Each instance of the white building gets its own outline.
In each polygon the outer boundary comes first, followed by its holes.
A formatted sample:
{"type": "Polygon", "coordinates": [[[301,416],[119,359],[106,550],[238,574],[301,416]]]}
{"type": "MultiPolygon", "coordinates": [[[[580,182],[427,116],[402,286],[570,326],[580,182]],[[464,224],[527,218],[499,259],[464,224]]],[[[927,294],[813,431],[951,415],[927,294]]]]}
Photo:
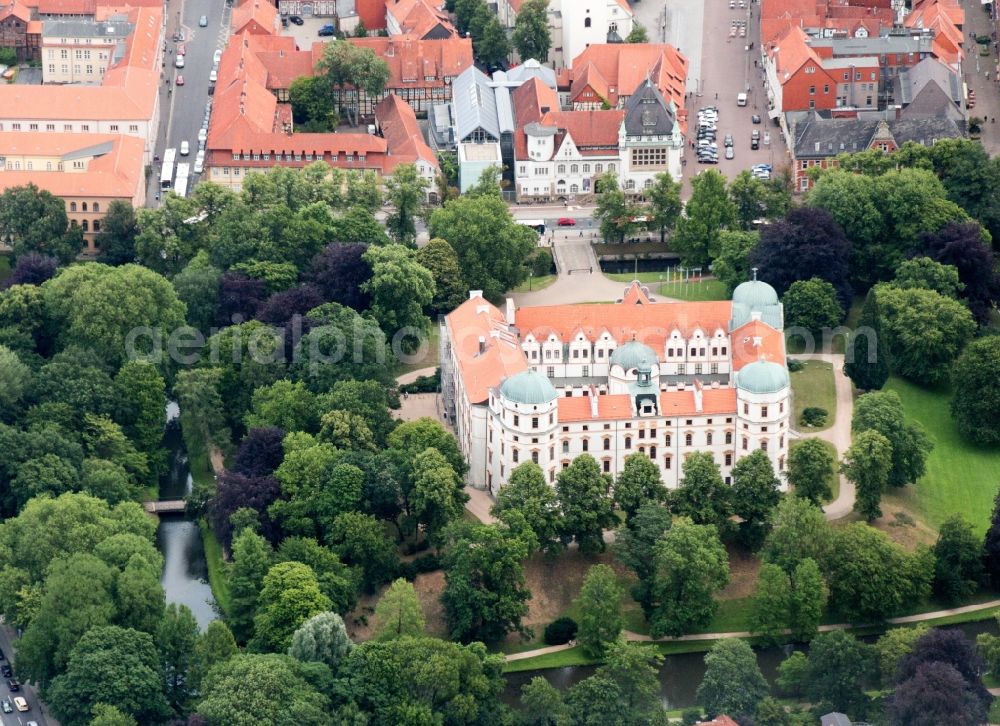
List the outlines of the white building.
{"type": "Polygon", "coordinates": [[[668,488],[679,486],[683,459],[694,451],[710,451],[728,483],[734,462],[758,448],[767,452],[778,474],[786,471],[792,393],[785,361],[782,308],[772,287],[754,280],[738,286],[731,302],[685,303],[653,303],[639,283],[633,282],[618,303],[517,308],[508,299],[504,313],[483,299],[479,291],[447,317],[442,328],[442,387],[446,415],[470,464],[469,483],[495,495],[519,463],[535,461],[552,484],[560,470],[582,453],[593,455],[606,473],[619,474],[627,456],[640,452],[656,463],[668,488]]]}

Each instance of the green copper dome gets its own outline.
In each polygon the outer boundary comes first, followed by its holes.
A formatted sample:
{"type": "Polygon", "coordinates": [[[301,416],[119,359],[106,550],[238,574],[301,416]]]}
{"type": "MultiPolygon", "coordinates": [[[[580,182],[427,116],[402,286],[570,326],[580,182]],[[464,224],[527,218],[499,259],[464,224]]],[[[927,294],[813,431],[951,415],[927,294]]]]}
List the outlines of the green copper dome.
{"type": "Polygon", "coordinates": [[[519,373],[503,381],[500,387],[501,392],[504,397],[514,402],[524,404],[544,404],[550,402],[558,397],[557,391],[545,375],[535,370],[528,370],[519,373]]]}
{"type": "Polygon", "coordinates": [[[733,303],[747,306],[750,310],[760,310],[765,307],[779,303],[776,291],[768,284],[759,280],[753,280],[742,283],[734,290],[732,298],[733,303]]]}
{"type": "Polygon", "coordinates": [[[750,393],[761,394],[775,393],[789,386],[789,376],[786,368],[779,364],[763,360],[759,360],[745,366],[736,373],[736,384],[739,389],[750,393]]]}
{"type": "Polygon", "coordinates": [[[610,365],[620,365],[626,371],[633,369],[639,369],[650,370],[652,365],[658,361],[655,351],[647,345],[637,341],[631,341],[618,347],[610,355],[610,365]]]}

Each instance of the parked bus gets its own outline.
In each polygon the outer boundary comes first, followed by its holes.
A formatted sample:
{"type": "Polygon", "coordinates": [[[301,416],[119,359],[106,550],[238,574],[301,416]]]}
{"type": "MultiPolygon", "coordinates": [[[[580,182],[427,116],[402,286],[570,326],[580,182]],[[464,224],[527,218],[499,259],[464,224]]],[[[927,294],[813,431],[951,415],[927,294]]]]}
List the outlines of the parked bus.
{"type": "Polygon", "coordinates": [[[174,166],[176,155],[176,148],[170,148],[165,150],[161,168],[160,181],[160,186],[161,190],[166,190],[171,188],[174,170],[174,166]]]}
{"type": "Polygon", "coordinates": [[[544,220],[539,219],[537,220],[515,220],[518,224],[535,229],[539,235],[544,235],[546,227],[544,220]]]}
{"type": "Polygon", "coordinates": [[[177,173],[175,186],[174,190],[177,195],[181,197],[186,197],[188,190],[188,184],[190,172],[190,163],[179,163],[177,166],[177,173]]]}

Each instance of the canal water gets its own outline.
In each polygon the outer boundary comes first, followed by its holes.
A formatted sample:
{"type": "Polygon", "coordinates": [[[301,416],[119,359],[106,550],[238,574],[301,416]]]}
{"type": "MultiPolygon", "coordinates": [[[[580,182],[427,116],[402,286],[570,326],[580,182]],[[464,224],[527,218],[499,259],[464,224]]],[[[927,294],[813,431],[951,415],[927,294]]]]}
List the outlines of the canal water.
{"type": "MultiPolygon", "coordinates": [[[[187,605],[194,615],[201,630],[218,617],[207,574],[207,565],[200,531],[196,523],[188,520],[184,515],[161,515],[157,535],[157,545],[165,560],[161,581],[167,601],[187,605]]],[[[168,453],[168,468],[159,481],[159,498],[163,500],[182,499],[191,491],[192,479],[180,429],[177,404],[172,402],[167,405],[167,421],[163,444],[168,453]]]]}
{"type": "MultiPolygon", "coordinates": [[[[667,709],[680,709],[697,705],[695,696],[705,672],[704,653],[689,653],[665,656],[659,675],[661,699],[667,709]]],[[[514,707],[519,707],[521,687],[537,676],[543,677],[559,690],[564,691],[596,672],[597,666],[573,666],[569,667],[506,674],[506,688],[503,700],[514,707]]],[[[779,664],[793,652],[792,646],[756,649],[759,667],[770,685],[774,685],[779,664]]],[[[986,632],[997,635],[1000,631],[994,618],[986,621],[962,624],[946,627],[962,630],[973,641],[977,634],[986,632]]],[[[866,638],[869,643],[876,638],[866,638]]]]}

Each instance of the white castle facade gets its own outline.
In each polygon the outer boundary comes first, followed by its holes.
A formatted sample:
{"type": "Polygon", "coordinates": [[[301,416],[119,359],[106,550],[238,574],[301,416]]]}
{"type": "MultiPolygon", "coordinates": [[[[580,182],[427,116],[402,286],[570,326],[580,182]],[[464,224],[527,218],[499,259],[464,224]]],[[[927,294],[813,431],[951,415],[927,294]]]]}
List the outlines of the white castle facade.
{"type": "Polygon", "coordinates": [[[452,424],[470,466],[469,483],[495,495],[519,463],[535,461],[553,485],[558,472],[580,454],[590,453],[607,473],[618,475],[627,456],[640,452],[657,464],[667,487],[679,486],[683,460],[692,452],[711,452],[728,484],[733,463],[757,449],[765,450],[780,476],[786,469],[792,406],[783,335],[783,312],[774,289],[762,281],[749,281],[736,288],[731,302],[652,302],[646,290],[634,281],[616,303],[516,308],[509,298],[503,312],[475,292],[442,322],[441,371],[445,415],[452,424]]]}

